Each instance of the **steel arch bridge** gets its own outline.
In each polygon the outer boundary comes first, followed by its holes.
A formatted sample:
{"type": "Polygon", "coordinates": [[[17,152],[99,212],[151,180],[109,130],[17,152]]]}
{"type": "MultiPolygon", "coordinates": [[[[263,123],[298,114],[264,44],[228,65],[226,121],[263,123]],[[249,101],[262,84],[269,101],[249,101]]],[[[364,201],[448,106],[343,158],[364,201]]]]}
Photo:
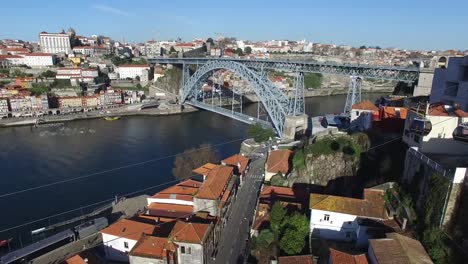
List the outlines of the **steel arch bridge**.
{"type": "Polygon", "coordinates": [[[180,93],[181,102],[224,115],[249,124],[257,123],[271,127],[271,123],[220,107],[207,104],[200,100],[201,87],[204,82],[213,71],[224,69],[229,70],[248,81],[269,115],[275,129],[280,136],[286,134],[291,136],[291,127],[300,127],[301,120],[289,117],[305,117],[304,100],[304,73],[314,73],[333,74],[351,76],[351,80],[344,112],[349,113],[353,104],[360,101],[361,95],[361,79],[365,78],[411,82],[417,81],[419,77],[419,68],[380,67],[365,65],[360,65],[278,60],[255,60],[220,58],[149,58],[149,64],[165,64],[182,65],[182,85],[180,93]],[[297,73],[294,85],[295,94],[290,98],[269,80],[265,71],[271,69],[297,73]],[[197,65],[197,69],[190,77],[189,65],[197,65]]]}
{"type": "Polygon", "coordinates": [[[286,95],[282,93],[280,89],[274,85],[265,77],[260,73],[250,69],[244,64],[234,61],[222,60],[224,61],[211,61],[204,64],[196,70],[192,76],[187,77],[188,73],[185,69],[184,74],[184,80],[181,101],[192,105],[198,107],[210,110],[221,114],[226,115],[247,123],[260,123],[266,127],[270,123],[257,119],[255,119],[246,115],[237,113],[235,114],[228,110],[218,107],[213,107],[200,101],[200,88],[209,75],[214,71],[222,69],[228,69],[249,82],[255,92],[267,111],[275,128],[279,135],[283,134],[285,120],[287,115],[297,114],[303,114],[303,110],[298,109],[304,109],[302,100],[289,99],[286,95]]]}

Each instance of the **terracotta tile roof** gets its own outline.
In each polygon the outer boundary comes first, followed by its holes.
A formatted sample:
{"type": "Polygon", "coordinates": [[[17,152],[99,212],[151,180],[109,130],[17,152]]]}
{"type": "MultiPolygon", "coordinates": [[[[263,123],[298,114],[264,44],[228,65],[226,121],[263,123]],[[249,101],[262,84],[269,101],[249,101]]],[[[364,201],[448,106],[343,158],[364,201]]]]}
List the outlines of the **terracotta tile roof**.
{"type": "Polygon", "coordinates": [[[87,264],[81,256],[77,255],[74,256],[64,261],[65,264],[87,264]]]}
{"type": "Polygon", "coordinates": [[[237,168],[240,164],[239,172],[241,173],[244,173],[250,160],[250,159],[247,158],[239,154],[237,154],[222,160],[222,162],[223,164],[233,166],[237,168]]]}
{"type": "Polygon", "coordinates": [[[357,104],[352,105],[352,109],[366,110],[373,111],[378,111],[379,109],[378,107],[374,105],[371,101],[367,100],[365,100],[357,104]]]}
{"type": "Polygon", "coordinates": [[[383,219],[387,219],[386,214],[383,195],[384,195],[383,190],[368,189],[364,189],[364,199],[359,199],[344,197],[330,195],[316,194],[310,194],[310,207],[311,209],[335,212],[365,217],[383,219]]]}
{"type": "Polygon", "coordinates": [[[152,202],[148,207],[149,214],[153,216],[157,216],[175,218],[185,218],[190,216],[193,212],[193,206],[189,205],[170,204],[164,203],[158,203],[152,202]]]}
{"type": "Polygon", "coordinates": [[[366,254],[354,255],[339,251],[335,249],[331,248],[330,249],[330,263],[333,264],[368,264],[368,260],[367,259],[366,254]]]}
{"type": "Polygon", "coordinates": [[[152,234],[157,226],[154,225],[135,221],[126,219],[123,219],[119,221],[100,231],[103,233],[119,237],[122,237],[133,240],[138,240],[142,234],[152,234]]]}
{"type": "Polygon", "coordinates": [[[197,174],[204,175],[206,176],[211,170],[217,166],[217,165],[212,163],[209,163],[205,164],[200,167],[193,170],[191,171],[197,174]]]}
{"type": "Polygon", "coordinates": [[[54,56],[54,54],[46,53],[41,53],[37,52],[39,53],[29,53],[23,54],[26,56],[54,56]]]}
{"type": "Polygon", "coordinates": [[[379,264],[389,264],[398,263],[407,264],[433,263],[423,247],[420,242],[414,239],[395,233],[387,234],[387,239],[369,239],[369,247],[371,247],[376,259],[379,264]]]}
{"type": "Polygon", "coordinates": [[[167,259],[169,252],[173,252],[176,250],[176,246],[166,238],[152,236],[142,235],[141,237],[133,248],[129,253],[129,255],[136,256],[152,258],[163,259],[167,259]]]}
{"type": "Polygon", "coordinates": [[[268,156],[267,167],[267,171],[272,173],[276,173],[280,172],[286,175],[289,171],[289,164],[290,156],[294,153],[290,150],[274,150],[276,151],[271,151],[268,156]]]}
{"type": "Polygon", "coordinates": [[[152,196],[154,198],[165,198],[165,199],[169,198],[174,197],[173,199],[178,199],[190,201],[193,200],[193,196],[198,192],[200,187],[203,183],[189,179],[167,188],[159,192],[152,196]]]}
{"type": "Polygon", "coordinates": [[[197,198],[206,199],[211,199],[215,200],[221,197],[230,180],[233,173],[233,168],[231,167],[220,165],[218,165],[208,173],[207,178],[203,184],[200,188],[200,191],[196,195],[197,198]]]}
{"type": "Polygon", "coordinates": [[[204,242],[208,230],[210,226],[207,224],[195,223],[191,223],[180,221],[178,220],[169,236],[170,239],[175,242],[179,241],[182,242],[201,244],[204,242]]]}
{"type": "Polygon", "coordinates": [[[406,119],[407,117],[408,109],[404,107],[400,107],[382,106],[380,110],[380,117],[383,118],[391,118],[406,119]]]}
{"type": "Polygon", "coordinates": [[[278,264],[314,264],[312,255],[302,255],[300,256],[289,256],[279,257],[278,260],[278,264]]]}
{"type": "Polygon", "coordinates": [[[0,59],[8,59],[19,58],[23,58],[22,56],[14,55],[0,55],[0,59]]]}
{"type": "Polygon", "coordinates": [[[468,117],[468,112],[464,112],[464,111],[460,109],[456,109],[449,113],[445,108],[444,104],[438,103],[436,104],[432,104],[429,108],[428,115],[435,116],[453,116],[464,117],[468,117]]]}

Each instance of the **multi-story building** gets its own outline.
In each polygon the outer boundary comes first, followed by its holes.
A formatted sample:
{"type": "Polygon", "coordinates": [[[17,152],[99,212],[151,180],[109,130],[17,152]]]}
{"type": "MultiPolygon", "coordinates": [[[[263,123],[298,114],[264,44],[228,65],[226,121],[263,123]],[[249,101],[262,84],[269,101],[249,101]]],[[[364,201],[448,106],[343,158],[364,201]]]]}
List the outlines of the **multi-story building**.
{"type": "Polygon", "coordinates": [[[70,41],[68,34],[62,33],[53,33],[41,32],[39,35],[40,40],[39,41],[42,53],[43,52],[48,53],[52,53],[56,54],[59,53],[63,53],[68,54],[72,52],[70,41]]]}
{"type": "Polygon", "coordinates": [[[102,46],[77,46],[73,48],[73,52],[78,53],[85,55],[92,56],[97,56],[110,54],[110,52],[111,52],[109,48],[102,46]]]}
{"type": "Polygon", "coordinates": [[[23,64],[24,64],[31,67],[38,67],[53,66],[55,63],[56,59],[54,54],[44,53],[27,53],[25,54],[21,54],[19,55],[23,57],[23,64]]]}
{"type": "Polygon", "coordinates": [[[0,118],[7,116],[9,111],[8,102],[9,101],[5,98],[0,98],[0,118]]]}
{"type": "Polygon", "coordinates": [[[68,97],[58,97],[58,107],[61,108],[81,108],[82,106],[82,98],[77,96],[74,97],[70,96],[68,97]]]}
{"type": "Polygon", "coordinates": [[[129,78],[134,80],[137,76],[141,78],[141,77],[144,73],[145,69],[147,71],[151,70],[149,65],[135,65],[131,64],[129,65],[121,65],[117,68],[116,73],[117,71],[119,75],[119,79],[125,79],[129,78]]]}
{"type": "Polygon", "coordinates": [[[124,103],[123,102],[123,93],[111,90],[104,93],[101,93],[99,96],[99,105],[104,106],[116,105],[124,103]]]}
{"type": "Polygon", "coordinates": [[[18,55],[0,55],[0,60],[4,62],[2,64],[3,67],[7,67],[13,65],[19,65],[23,64],[23,57],[18,55]]]}
{"type": "Polygon", "coordinates": [[[86,109],[93,109],[97,107],[98,107],[99,103],[99,98],[96,96],[83,96],[82,99],[82,107],[86,109]]]}
{"type": "Polygon", "coordinates": [[[449,105],[453,105],[466,112],[468,112],[468,56],[463,57],[453,57],[449,58],[447,67],[435,69],[432,85],[430,100],[431,103],[437,103],[442,102],[449,105]]]}
{"type": "Polygon", "coordinates": [[[16,96],[8,99],[11,113],[12,112],[16,112],[31,111],[32,109],[32,104],[31,97],[29,96],[16,96]]]}
{"type": "Polygon", "coordinates": [[[84,69],[80,68],[59,68],[57,71],[56,78],[59,79],[69,79],[74,81],[81,82],[89,83],[93,82],[95,77],[99,77],[98,76],[99,73],[97,69],[91,68],[84,69]]]}

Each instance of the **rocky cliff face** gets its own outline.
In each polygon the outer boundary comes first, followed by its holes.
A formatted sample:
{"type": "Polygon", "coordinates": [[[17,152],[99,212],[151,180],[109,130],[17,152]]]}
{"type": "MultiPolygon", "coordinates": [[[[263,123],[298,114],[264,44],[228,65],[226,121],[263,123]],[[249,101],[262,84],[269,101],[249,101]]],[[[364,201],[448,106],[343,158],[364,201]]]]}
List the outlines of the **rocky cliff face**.
{"type": "Polygon", "coordinates": [[[360,161],[359,157],[351,156],[345,154],[341,152],[337,152],[333,154],[314,156],[312,154],[308,154],[306,158],[306,169],[302,171],[293,170],[289,178],[289,182],[302,183],[308,183],[323,186],[327,186],[329,182],[343,177],[354,176],[358,170],[360,161]]]}
{"type": "Polygon", "coordinates": [[[154,85],[158,88],[159,88],[173,94],[178,95],[181,83],[182,77],[182,72],[179,68],[175,67],[171,68],[173,69],[167,69],[164,76],[160,78],[156,81],[154,85]]]}

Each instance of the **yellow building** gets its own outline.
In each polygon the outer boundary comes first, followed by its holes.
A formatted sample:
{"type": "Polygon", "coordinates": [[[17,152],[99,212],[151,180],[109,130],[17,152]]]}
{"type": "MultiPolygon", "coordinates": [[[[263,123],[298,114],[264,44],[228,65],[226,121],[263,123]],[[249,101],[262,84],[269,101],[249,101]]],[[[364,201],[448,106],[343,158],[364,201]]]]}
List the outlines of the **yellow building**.
{"type": "Polygon", "coordinates": [[[82,60],[81,57],[69,57],[69,61],[72,63],[73,63],[74,66],[78,66],[80,65],[82,60]]]}
{"type": "Polygon", "coordinates": [[[82,98],[80,97],[59,97],[58,100],[58,104],[59,108],[71,108],[82,107],[82,98]]]}

